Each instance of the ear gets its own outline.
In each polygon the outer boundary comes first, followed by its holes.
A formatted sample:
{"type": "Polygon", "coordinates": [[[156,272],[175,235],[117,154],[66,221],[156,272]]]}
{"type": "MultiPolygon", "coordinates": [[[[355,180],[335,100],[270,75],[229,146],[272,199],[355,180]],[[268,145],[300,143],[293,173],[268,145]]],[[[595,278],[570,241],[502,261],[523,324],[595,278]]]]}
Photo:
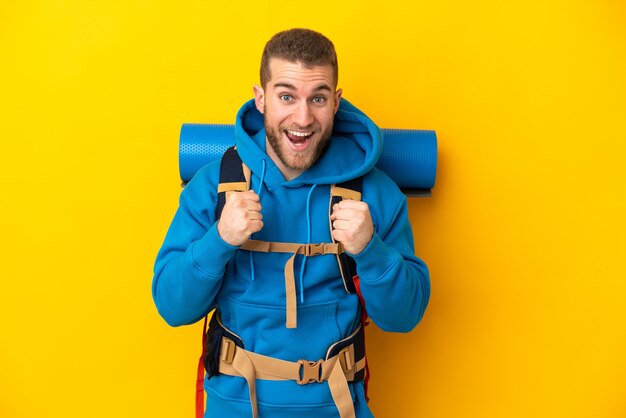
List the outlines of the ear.
{"type": "Polygon", "coordinates": [[[264,113],[264,98],[265,100],[264,92],[263,88],[258,85],[254,85],[253,90],[255,98],[255,104],[258,111],[262,114],[264,113]]]}
{"type": "Polygon", "coordinates": [[[334,100],[335,98],[334,106],[334,110],[333,112],[335,115],[338,109],[342,94],[342,89],[338,89],[334,94],[334,100]]]}

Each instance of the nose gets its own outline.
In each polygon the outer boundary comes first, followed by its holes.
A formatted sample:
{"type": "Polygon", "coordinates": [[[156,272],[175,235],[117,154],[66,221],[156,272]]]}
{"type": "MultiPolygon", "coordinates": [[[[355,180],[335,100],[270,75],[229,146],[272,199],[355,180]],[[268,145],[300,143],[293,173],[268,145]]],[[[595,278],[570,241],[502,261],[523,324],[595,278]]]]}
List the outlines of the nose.
{"type": "Polygon", "coordinates": [[[307,101],[303,101],[299,103],[293,115],[293,120],[298,126],[303,128],[308,126],[312,124],[314,120],[314,116],[309,107],[309,103],[307,101]]]}

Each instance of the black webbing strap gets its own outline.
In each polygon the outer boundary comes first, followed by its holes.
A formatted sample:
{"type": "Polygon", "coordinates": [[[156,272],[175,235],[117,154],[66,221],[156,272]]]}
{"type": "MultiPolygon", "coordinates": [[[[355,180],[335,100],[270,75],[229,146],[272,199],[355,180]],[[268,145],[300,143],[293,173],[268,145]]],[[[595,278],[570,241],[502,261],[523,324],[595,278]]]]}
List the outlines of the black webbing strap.
{"type": "MultiPolygon", "coordinates": [[[[354,284],[353,277],[357,275],[356,267],[356,263],[353,258],[345,253],[338,255],[343,282],[347,292],[351,294],[356,293],[356,289],[354,284]]],[[[362,190],[362,176],[349,181],[335,185],[335,187],[351,190],[360,194],[362,190]]],[[[330,214],[332,216],[333,206],[343,200],[342,196],[331,195],[330,214]]],[[[331,222],[331,228],[334,229],[334,228],[331,222]]]]}

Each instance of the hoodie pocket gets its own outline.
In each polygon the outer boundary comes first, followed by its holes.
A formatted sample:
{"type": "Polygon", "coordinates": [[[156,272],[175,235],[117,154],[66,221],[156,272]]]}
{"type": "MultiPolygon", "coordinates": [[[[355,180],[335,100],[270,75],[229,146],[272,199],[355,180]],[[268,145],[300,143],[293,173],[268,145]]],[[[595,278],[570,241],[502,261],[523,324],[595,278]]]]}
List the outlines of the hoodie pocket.
{"type": "Polygon", "coordinates": [[[242,337],[246,349],[265,355],[292,361],[296,361],[300,359],[315,360],[324,358],[327,348],[340,339],[340,333],[337,321],[337,304],[333,302],[298,306],[297,328],[286,328],[286,311],[284,306],[276,306],[231,299],[232,309],[230,314],[234,324],[235,332],[242,337]]]}

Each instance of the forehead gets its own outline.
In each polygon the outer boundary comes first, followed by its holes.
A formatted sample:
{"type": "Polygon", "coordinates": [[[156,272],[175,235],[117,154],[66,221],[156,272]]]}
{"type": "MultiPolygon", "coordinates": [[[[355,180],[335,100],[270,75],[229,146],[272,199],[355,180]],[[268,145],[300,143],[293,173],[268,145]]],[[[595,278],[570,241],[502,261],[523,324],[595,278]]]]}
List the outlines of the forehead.
{"type": "Polygon", "coordinates": [[[321,86],[326,86],[334,91],[333,72],[331,65],[305,66],[299,62],[292,62],[278,58],[271,58],[269,64],[271,78],[268,83],[267,87],[272,88],[277,85],[289,85],[299,90],[306,90],[318,88],[321,86]]]}

